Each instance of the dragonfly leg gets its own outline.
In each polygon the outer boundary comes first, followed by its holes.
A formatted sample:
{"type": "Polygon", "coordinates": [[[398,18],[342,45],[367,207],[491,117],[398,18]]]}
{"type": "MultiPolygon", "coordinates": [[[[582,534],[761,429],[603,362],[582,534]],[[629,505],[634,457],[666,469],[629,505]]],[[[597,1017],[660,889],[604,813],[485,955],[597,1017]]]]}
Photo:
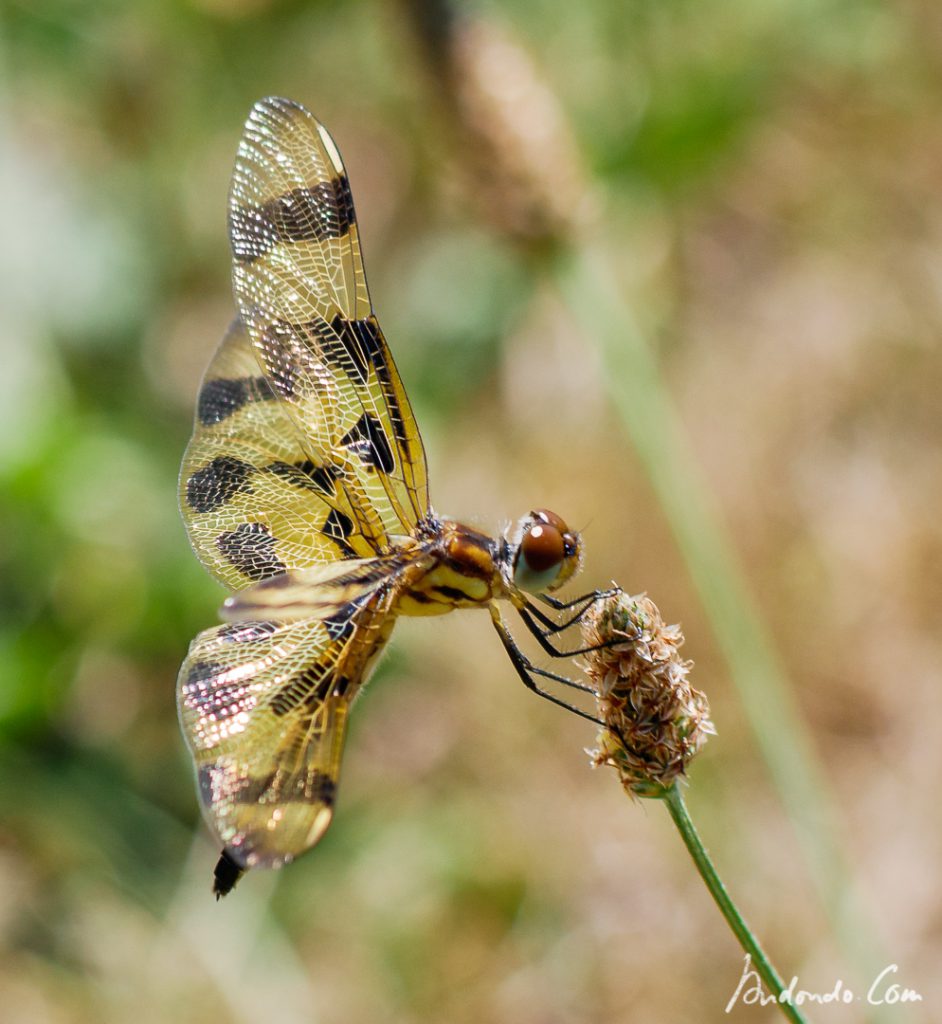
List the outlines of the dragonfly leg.
{"type": "Polygon", "coordinates": [[[589,594],[589,600],[577,613],[564,623],[557,623],[550,619],[528,602],[523,607],[517,607],[517,611],[528,630],[535,638],[546,653],[555,658],[564,658],[592,652],[624,643],[632,638],[614,637],[599,643],[568,650],[561,650],[552,643],[550,636],[572,626],[582,619],[590,607],[600,598],[608,595],[601,591],[598,598],[589,594]]]}
{"type": "Polygon", "coordinates": [[[496,606],[492,605],[491,610],[492,621],[515,669],[526,687],[543,698],[589,721],[601,726],[606,723],[585,711],[557,697],[543,688],[537,681],[535,677],[545,678],[595,696],[595,691],[588,685],[579,683],[560,674],[537,668],[519,648],[501,619],[496,606]]]}
{"type": "Polygon", "coordinates": [[[600,599],[616,596],[622,593],[622,588],[614,586],[605,590],[597,590],[584,594],[565,602],[546,594],[536,595],[539,600],[558,611],[571,608],[584,601],[593,602],[600,599]]]}
{"type": "Polygon", "coordinates": [[[545,613],[531,601],[524,598],[524,606],[527,610],[542,626],[546,634],[560,632],[579,622],[596,601],[602,596],[592,593],[581,597],[576,603],[583,602],[581,607],[571,616],[564,621],[560,622],[545,613]]]}

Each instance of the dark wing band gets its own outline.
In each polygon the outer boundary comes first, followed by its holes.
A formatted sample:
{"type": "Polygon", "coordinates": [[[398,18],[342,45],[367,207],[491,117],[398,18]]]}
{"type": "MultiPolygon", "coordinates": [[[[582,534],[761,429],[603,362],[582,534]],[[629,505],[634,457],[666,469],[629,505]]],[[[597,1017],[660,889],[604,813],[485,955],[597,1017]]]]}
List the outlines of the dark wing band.
{"type": "Polygon", "coordinates": [[[389,534],[409,533],[429,508],[424,449],[407,396],[371,306],[360,251],[356,218],[346,174],[337,149],[327,132],[305,108],[285,99],[269,98],[258,102],[249,115],[238,151],[230,195],[230,236],[233,253],[233,283],[236,300],[263,371],[311,448],[340,468],[350,481],[350,492],[367,496],[389,534]]]}
{"type": "Polygon", "coordinates": [[[394,623],[389,611],[391,589],[384,584],[361,588],[352,600],[348,584],[343,603],[328,613],[329,596],[323,595],[321,619],[308,618],[288,625],[265,621],[238,622],[205,631],[194,640],[177,682],[180,720],[197,769],[199,796],[204,815],[229,856],[239,868],[280,866],[315,844],[327,829],[333,813],[349,707],[394,623]]]}
{"type": "Polygon", "coordinates": [[[210,364],[200,390],[192,438],[184,457],[180,479],[180,506],[193,548],[209,572],[233,591],[291,569],[303,569],[346,558],[373,556],[387,546],[385,527],[364,496],[352,495],[344,469],[334,462],[332,452],[307,443],[261,369],[244,326],[237,320],[232,324],[210,364]]]}

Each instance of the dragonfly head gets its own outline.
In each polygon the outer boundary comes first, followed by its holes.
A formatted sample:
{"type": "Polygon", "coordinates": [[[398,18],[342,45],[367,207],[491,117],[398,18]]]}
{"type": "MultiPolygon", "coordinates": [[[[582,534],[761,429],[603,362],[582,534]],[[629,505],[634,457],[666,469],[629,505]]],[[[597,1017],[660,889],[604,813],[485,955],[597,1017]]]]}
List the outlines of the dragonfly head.
{"type": "Polygon", "coordinates": [[[511,544],[511,561],[514,583],[521,590],[535,594],[554,591],[570,579],[581,567],[582,545],[579,534],[571,530],[559,516],[545,508],[532,511],[519,522],[514,534],[516,541],[511,544]]]}

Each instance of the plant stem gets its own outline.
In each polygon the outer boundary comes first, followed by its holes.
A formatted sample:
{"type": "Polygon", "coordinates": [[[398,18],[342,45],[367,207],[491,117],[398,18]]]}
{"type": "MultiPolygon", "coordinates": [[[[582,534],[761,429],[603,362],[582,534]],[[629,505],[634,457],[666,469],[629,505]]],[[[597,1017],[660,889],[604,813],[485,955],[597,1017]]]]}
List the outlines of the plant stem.
{"type": "MultiPolygon", "coordinates": [[[[708,486],[691,454],[656,358],[653,342],[634,320],[621,278],[612,270],[619,265],[618,249],[608,250],[598,237],[591,246],[585,245],[557,264],[554,272],[564,300],[587,337],[595,340],[604,359],[606,387],[664,510],[719,645],[727,661],[745,713],[787,811],[795,825],[797,838],[839,941],[859,978],[874,977],[890,959],[881,949],[868,907],[854,881],[851,852],[845,848],[839,823],[840,812],[809,731],[797,707],[792,686],[739,565],[735,550],[717,512],[708,486]]],[[[866,1020],[899,1022],[915,1019],[902,1007],[867,1006],[866,1020]]]]}
{"type": "Polygon", "coordinates": [[[690,817],[678,784],[674,782],[666,791],[663,799],[679,832],[694,862],[710,893],[745,952],[749,955],[756,971],[774,996],[785,1017],[797,1024],[807,1024],[806,1020],[790,1001],[780,1001],[784,986],[777,972],[730,897],[715,868],[690,817]]]}

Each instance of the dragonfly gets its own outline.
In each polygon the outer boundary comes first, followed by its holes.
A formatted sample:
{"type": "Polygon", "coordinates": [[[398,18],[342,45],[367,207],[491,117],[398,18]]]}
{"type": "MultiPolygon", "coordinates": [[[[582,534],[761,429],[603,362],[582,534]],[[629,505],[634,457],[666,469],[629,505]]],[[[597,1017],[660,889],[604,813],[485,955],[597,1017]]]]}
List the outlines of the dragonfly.
{"type": "Polygon", "coordinates": [[[500,607],[511,607],[550,657],[569,657],[583,652],[560,649],[561,634],[607,591],[593,591],[565,603],[552,595],[582,567],[582,537],[549,509],[534,509],[498,538],[435,513],[430,504],[425,451],[411,405],[370,302],[349,182],[338,149],[328,132],[302,105],[271,96],[255,104],[243,128],[230,189],[228,219],[236,316],[210,362],[198,394],[193,432],[180,475],[180,505],[192,548],[207,570],[232,593],[221,608],[222,623],[195,638],[178,676],[177,701],[182,730],[194,762],[200,807],[221,848],[212,883],[217,898],[228,893],[247,869],[281,867],[318,843],[333,817],[349,711],[401,615],[431,616],[462,608],[486,609],[519,677],[532,691],[595,722],[596,718],[548,690],[550,680],[588,692],[589,687],[533,663],[513,640],[500,607]]]}

